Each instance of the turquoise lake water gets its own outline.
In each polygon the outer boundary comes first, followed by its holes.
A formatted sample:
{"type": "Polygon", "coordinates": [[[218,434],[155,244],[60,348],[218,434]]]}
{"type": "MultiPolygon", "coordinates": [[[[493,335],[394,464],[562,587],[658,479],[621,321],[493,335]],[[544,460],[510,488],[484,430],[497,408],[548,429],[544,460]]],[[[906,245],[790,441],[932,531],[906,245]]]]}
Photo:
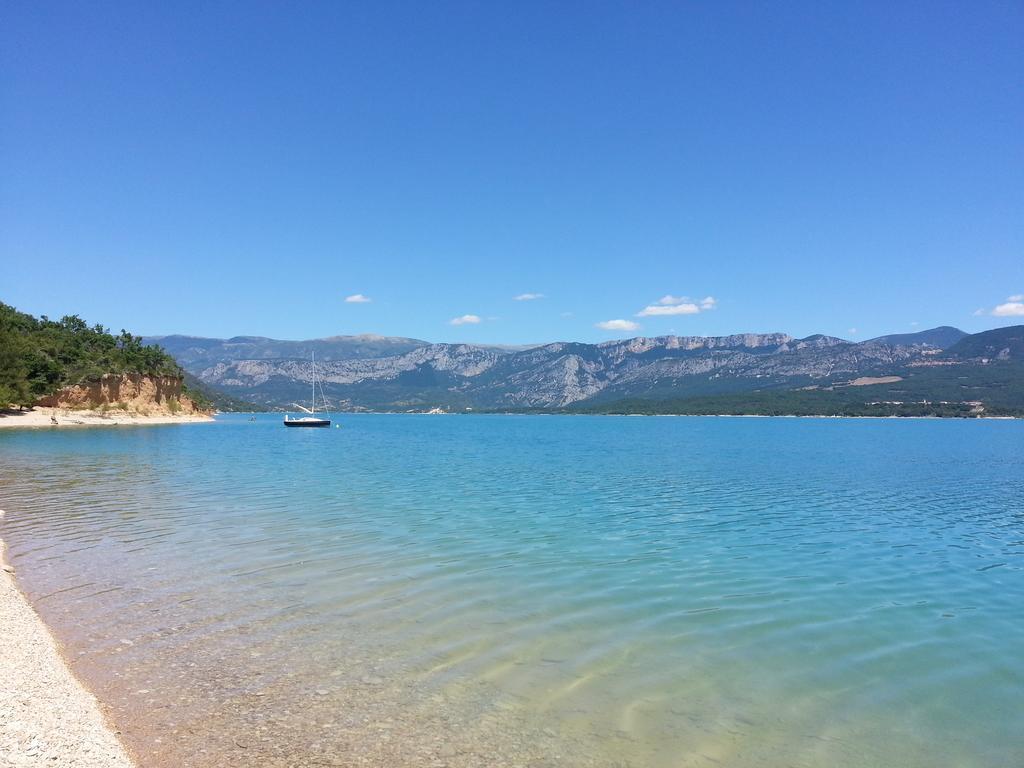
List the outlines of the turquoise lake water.
{"type": "Polygon", "coordinates": [[[214,425],[0,432],[0,507],[8,512],[1,529],[23,588],[61,639],[77,672],[92,686],[144,766],[290,765],[473,766],[1024,766],[1024,421],[342,415],[342,430],[289,430],[269,416],[221,416],[214,425]]]}

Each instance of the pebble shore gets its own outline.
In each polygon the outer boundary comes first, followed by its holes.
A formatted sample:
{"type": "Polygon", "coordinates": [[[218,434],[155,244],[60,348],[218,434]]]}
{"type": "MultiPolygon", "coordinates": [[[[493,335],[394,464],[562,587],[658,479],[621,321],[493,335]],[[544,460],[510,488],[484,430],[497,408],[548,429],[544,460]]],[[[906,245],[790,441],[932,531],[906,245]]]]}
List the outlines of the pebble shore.
{"type": "MultiPolygon", "coordinates": [[[[13,768],[23,766],[54,766],[60,768],[131,768],[135,765],[115,733],[105,721],[95,697],[81,685],[60,655],[56,642],[45,625],[16,586],[10,566],[0,567],[0,766],[13,768]]],[[[0,540],[0,565],[5,564],[3,544],[0,540]]]]}

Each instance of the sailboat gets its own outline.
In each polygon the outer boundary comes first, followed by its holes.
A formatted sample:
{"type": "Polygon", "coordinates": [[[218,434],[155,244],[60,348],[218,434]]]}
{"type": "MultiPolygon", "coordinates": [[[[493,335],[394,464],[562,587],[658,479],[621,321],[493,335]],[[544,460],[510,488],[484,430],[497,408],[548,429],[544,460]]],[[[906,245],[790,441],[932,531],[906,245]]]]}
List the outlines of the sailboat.
{"type": "MultiPolygon", "coordinates": [[[[307,409],[303,406],[293,403],[297,408],[311,415],[293,419],[290,415],[286,415],[283,422],[286,427],[330,427],[332,421],[328,418],[318,418],[315,411],[316,389],[315,354],[315,350],[312,354],[312,395],[311,408],[307,409]]],[[[324,403],[326,407],[326,398],[324,403]]]]}

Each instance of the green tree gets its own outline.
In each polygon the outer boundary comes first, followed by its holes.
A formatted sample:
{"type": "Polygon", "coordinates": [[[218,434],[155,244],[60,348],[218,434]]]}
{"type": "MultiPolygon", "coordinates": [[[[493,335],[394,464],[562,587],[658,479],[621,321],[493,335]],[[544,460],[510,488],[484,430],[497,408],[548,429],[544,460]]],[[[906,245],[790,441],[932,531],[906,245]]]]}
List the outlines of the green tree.
{"type": "Polygon", "coordinates": [[[23,406],[29,404],[32,398],[28,378],[28,339],[20,332],[5,312],[0,317],[0,408],[5,408],[11,405],[23,406]]]}
{"type": "Polygon", "coordinates": [[[145,375],[181,377],[183,373],[176,361],[160,348],[143,346],[142,338],[123,330],[116,338],[101,325],[90,326],[78,315],[68,315],[55,322],[44,315],[38,319],[0,302],[0,408],[9,404],[28,405],[41,396],[50,394],[65,386],[95,379],[105,374],[135,373],[145,375]]]}

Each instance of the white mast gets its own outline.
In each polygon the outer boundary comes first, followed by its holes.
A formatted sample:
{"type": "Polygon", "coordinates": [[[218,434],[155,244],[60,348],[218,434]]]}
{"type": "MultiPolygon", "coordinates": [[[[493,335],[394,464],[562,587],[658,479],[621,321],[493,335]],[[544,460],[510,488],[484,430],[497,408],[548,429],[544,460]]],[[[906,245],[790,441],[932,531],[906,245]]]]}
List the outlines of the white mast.
{"type": "Polygon", "coordinates": [[[311,406],[312,404],[312,409],[311,413],[315,414],[315,388],[316,384],[315,371],[315,349],[312,353],[312,399],[311,406]]]}

